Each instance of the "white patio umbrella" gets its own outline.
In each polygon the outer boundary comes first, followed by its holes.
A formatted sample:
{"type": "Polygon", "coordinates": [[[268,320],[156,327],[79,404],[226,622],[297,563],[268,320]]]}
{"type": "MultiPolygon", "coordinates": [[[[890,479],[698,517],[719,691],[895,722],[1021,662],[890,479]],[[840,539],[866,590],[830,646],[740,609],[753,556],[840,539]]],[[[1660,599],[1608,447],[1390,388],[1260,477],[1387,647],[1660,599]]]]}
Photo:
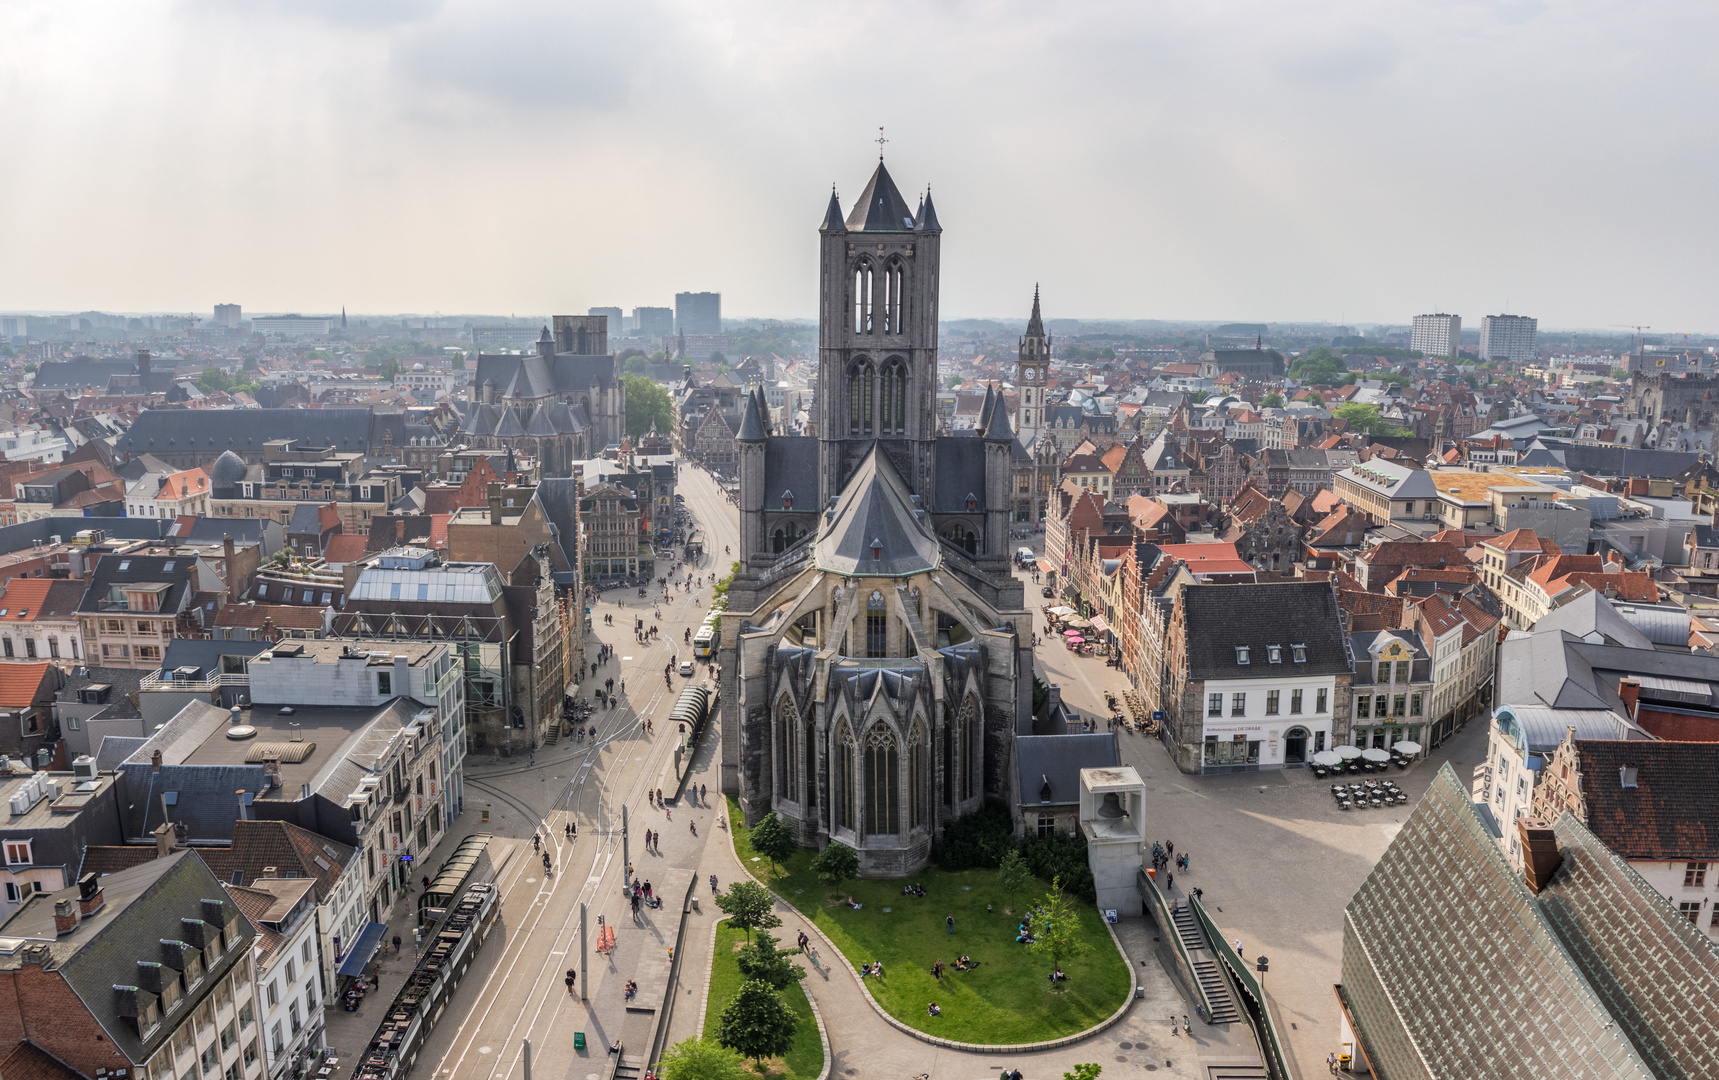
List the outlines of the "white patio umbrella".
{"type": "Polygon", "coordinates": [[[1339,764],[1343,760],[1341,755],[1331,749],[1314,754],[1312,758],[1313,763],[1322,766],[1331,766],[1339,764]]]}
{"type": "Polygon", "coordinates": [[[1422,747],[1416,742],[1404,740],[1394,744],[1392,749],[1406,756],[1416,756],[1422,752],[1422,747]]]}
{"type": "Polygon", "coordinates": [[[1390,761],[1390,754],[1386,751],[1382,749],[1369,747],[1361,751],[1361,756],[1364,760],[1375,763],[1384,763],[1390,761]]]}
{"type": "Polygon", "coordinates": [[[1353,746],[1345,745],[1334,747],[1333,751],[1344,760],[1351,760],[1361,757],[1363,753],[1361,749],[1353,746]]]}

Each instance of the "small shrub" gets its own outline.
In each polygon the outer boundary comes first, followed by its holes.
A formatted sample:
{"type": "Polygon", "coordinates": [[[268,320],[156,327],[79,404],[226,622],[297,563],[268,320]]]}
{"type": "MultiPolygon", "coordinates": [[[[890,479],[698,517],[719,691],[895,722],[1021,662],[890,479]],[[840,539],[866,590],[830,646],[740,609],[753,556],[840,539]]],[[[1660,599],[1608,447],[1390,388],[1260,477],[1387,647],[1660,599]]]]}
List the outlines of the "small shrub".
{"type": "Polygon", "coordinates": [[[943,870],[954,871],[980,868],[995,869],[1000,865],[1003,855],[1013,844],[1013,824],[1009,811],[1004,807],[988,805],[948,822],[944,827],[942,840],[933,856],[943,870]]]}

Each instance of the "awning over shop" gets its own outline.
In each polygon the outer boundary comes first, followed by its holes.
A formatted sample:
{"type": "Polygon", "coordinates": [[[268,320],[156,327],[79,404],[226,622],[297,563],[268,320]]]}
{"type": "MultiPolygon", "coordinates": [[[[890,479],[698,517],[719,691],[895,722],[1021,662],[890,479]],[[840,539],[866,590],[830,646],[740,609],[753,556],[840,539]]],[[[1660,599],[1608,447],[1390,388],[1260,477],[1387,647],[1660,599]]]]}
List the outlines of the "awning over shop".
{"type": "Polygon", "coordinates": [[[338,970],[338,974],[349,977],[356,977],[360,976],[381,945],[387,930],[386,925],[372,922],[365,925],[361,930],[338,970]]]}
{"type": "Polygon", "coordinates": [[[1111,629],[1102,615],[1094,614],[1091,620],[1094,628],[1101,633],[1110,633],[1111,629]]]}
{"type": "Polygon", "coordinates": [[[1038,569],[1042,572],[1047,573],[1055,573],[1057,569],[1049,560],[1043,559],[1039,559],[1037,562],[1038,569]]]}
{"type": "Polygon", "coordinates": [[[1059,617],[1074,614],[1074,610],[1066,606],[1058,605],[1046,609],[1048,614],[1059,617]]]}

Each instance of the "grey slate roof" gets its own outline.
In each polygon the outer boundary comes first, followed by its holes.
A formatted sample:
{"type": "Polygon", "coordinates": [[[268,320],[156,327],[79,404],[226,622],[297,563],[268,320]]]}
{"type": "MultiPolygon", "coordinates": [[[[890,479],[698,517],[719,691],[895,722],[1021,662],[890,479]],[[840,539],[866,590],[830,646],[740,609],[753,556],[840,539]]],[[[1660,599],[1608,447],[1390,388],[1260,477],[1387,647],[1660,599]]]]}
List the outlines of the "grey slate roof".
{"type": "Polygon", "coordinates": [[[1699,460],[1700,455],[1692,452],[1649,450],[1607,446],[1569,445],[1563,453],[1565,467],[1572,471],[1606,477],[1644,477],[1664,479],[1677,476],[1699,460]]]}
{"type": "Polygon", "coordinates": [[[329,409],[273,409],[211,410],[153,409],[142,412],[127,432],[116,440],[115,449],[120,453],[200,451],[214,457],[226,450],[259,454],[264,443],[276,439],[297,439],[310,446],[326,446],[340,452],[366,452],[371,432],[371,410],[360,408],[329,409]]]}
{"type": "Polygon", "coordinates": [[[273,643],[265,640],[248,640],[175,638],[170,640],[164,653],[160,671],[171,672],[180,667],[191,667],[197,670],[196,679],[203,679],[223,671],[221,656],[248,658],[273,648],[273,643]]]}
{"type": "Polygon", "coordinates": [[[910,232],[915,226],[912,208],[907,205],[881,160],[846,219],[846,228],[850,231],[889,232],[910,232]]]}
{"type": "Polygon", "coordinates": [[[1187,470],[1188,466],[1181,456],[1178,449],[1170,442],[1165,434],[1161,434],[1143,451],[1143,460],[1146,467],[1153,472],[1176,471],[1187,470]]]}
{"type": "Polygon", "coordinates": [[[1545,1075],[1569,1080],[1692,1077],[1710,1073],[1713,1045],[1719,1045],[1719,1015],[1707,1004],[1719,995],[1719,956],[1713,944],[1568,814],[1553,831],[1564,862],[1537,897],[1511,867],[1474,808],[1468,790],[1446,763],[1345,911],[1340,992],[1356,1024],[1368,1059],[1377,1075],[1458,1076],[1545,1075]],[[1501,1046],[1522,1068],[1500,1069],[1501,1046]],[[1468,1025],[1483,1025],[1487,1039],[1464,1037],[1468,1025]]]}
{"type": "MultiPolygon", "coordinates": [[[[0,926],[0,935],[48,939],[58,973],[87,1008],[117,1049],[132,1062],[146,1061],[175,1032],[191,999],[184,999],[147,1041],[139,1038],[134,1022],[122,1016],[116,985],[137,987],[140,963],[161,962],[164,941],[182,941],[200,931],[219,930],[195,925],[198,920],[220,919],[236,930],[234,945],[215,961],[206,993],[249,954],[255,929],[226,895],[206,865],[191,851],[185,850],[100,878],[105,906],[83,919],[73,933],[55,938],[54,901],[78,898],[77,886],[32,898],[0,926]]],[[[0,959],[0,968],[16,969],[23,961],[20,953],[0,959]]]]}
{"type": "Polygon", "coordinates": [[[1016,737],[1019,781],[1018,801],[1024,806],[1073,804],[1079,801],[1079,774],[1081,769],[1114,766],[1121,763],[1114,732],[1100,732],[1051,735],[1022,735],[1016,737]],[[1049,799],[1043,797],[1047,783],[1049,787],[1049,799]]]}
{"type": "Polygon", "coordinates": [[[72,360],[68,361],[45,361],[38,366],[32,386],[36,391],[92,388],[106,390],[113,375],[131,375],[137,373],[134,360],[72,360]]]}
{"type": "Polygon", "coordinates": [[[766,441],[764,451],[764,510],[781,512],[781,497],[785,491],[793,492],[795,512],[818,510],[818,439],[808,436],[773,436],[766,441]]]}
{"type": "Polygon", "coordinates": [[[834,509],[826,512],[814,546],[814,559],[819,569],[850,576],[903,576],[933,569],[942,563],[940,544],[898,473],[875,442],[836,501],[834,509]],[[872,541],[881,540],[881,558],[873,558],[872,541]]]}
{"type": "MultiPolygon", "coordinates": [[[[985,442],[973,431],[965,435],[943,436],[936,439],[934,449],[935,461],[934,504],[931,509],[938,513],[968,513],[966,495],[976,495],[978,513],[987,510],[985,484],[985,442]]],[[[994,412],[1005,413],[1004,409],[998,408],[994,412]]]]}
{"type": "MultiPolygon", "coordinates": [[[[1558,709],[1603,709],[1625,714],[1626,709],[1616,687],[1622,678],[1667,679],[1709,687],[1705,700],[1682,702],[1710,708],[1719,700],[1719,656],[1587,643],[1560,629],[1508,637],[1499,647],[1497,702],[1511,706],[1545,705],[1558,709]]],[[[1645,683],[1640,696],[1650,701],[1658,691],[1645,683]]]]}
{"type": "MultiPolygon", "coordinates": [[[[1608,643],[1636,649],[1652,649],[1653,642],[1625,618],[1603,594],[1590,589],[1543,616],[1533,624],[1535,633],[1561,630],[1590,643],[1608,643]]],[[[1687,640],[1687,619],[1685,619],[1685,636],[1687,640]]]]}
{"type": "Polygon", "coordinates": [[[1327,582],[1289,582],[1265,584],[1197,584],[1184,587],[1182,597],[1186,625],[1189,678],[1198,680],[1285,677],[1350,673],[1353,667],[1334,590],[1327,582]],[[1271,645],[1282,646],[1282,663],[1270,665],[1266,649],[1271,645]],[[1236,646],[1250,646],[1249,665],[1239,665],[1236,646]],[[1306,661],[1297,665],[1293,660],[1293,645],[1305,645],[1306,661]]]}
{"type": "Polygon", "coordinates": [[[56,517],[38,519],[0,527],[0,553],[19,551],[39,543],[46,543],[56,534],[65,542],[70,542],[78,531],[89,529],[104,530],[109,538],[157,540],[161,538],[173,519],[56,517]]]}
{"type": "Polygon", "coordinates": [[[577,530],[574,525],[577,518],[578,488],[580,482],[577,478],[568,477],[564,478],[544,478],[538,484],[536,495],[556,533],[556,537],[568,566],[577,566],[577,530]]]}
{"type": "Polygon", "coordinates": [[[97,564],[78,610],[84,613],[99,613],[110,610],[103,606],[112,587],[136,583],[165,583],[170,587],[159,595],[157,616],[170,617],[180,611],[187,600],[189,570],[201,561],[192,556],[115,555],[102,558],[97,564]]]}

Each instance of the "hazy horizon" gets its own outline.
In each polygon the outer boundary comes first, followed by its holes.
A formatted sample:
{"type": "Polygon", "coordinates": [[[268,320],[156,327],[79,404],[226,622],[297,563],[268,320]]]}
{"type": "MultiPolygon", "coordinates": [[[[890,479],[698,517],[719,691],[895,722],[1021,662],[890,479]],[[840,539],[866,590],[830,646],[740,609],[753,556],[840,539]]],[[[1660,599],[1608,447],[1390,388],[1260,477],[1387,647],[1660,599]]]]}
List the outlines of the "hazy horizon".
{"type": "Polygon", "coordinates": [[[942,318],[1023,319],[1039,282],[1047,317],[1116,321],[1405,324],[1418,312],[1533,314],[1547,331],[1649,324],[1657,336],[1705,330],[1717,275],[1700,242],[1719,216],[1705,190],[1717,148],[1699,108],[1717,78],[1703,51],[1719,24],[1714,8],[1582,3],[1215,4],[1195,9],[1105,4],[702,5],[652,0],[620,8],[517,1],[158,0],[73,6],[21,1],[0,10],[0,97],[14,154],[0,182],[0,309],[195,312],[236,301],[248,311],[583,311],[592,306],[672,306],[675,291],[721,291],[726,311],[815,315],[816,232],[833,181],[848,206],[875,166],[880,123],[890,172],[911,202],[929,183],[944,227],[942,318]]]}

